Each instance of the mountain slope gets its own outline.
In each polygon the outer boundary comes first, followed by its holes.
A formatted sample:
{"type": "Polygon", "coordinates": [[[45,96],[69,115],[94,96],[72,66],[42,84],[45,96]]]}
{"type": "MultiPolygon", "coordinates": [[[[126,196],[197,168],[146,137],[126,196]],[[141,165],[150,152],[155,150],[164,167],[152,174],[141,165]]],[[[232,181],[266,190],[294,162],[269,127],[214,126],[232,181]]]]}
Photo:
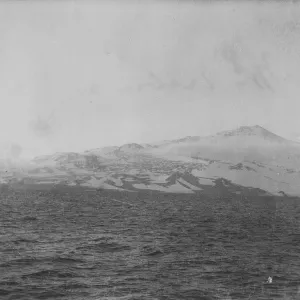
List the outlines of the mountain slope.
{"type": "Polygon", "coordinates": [[[35,158],[33,162],[35,166],[28,169],[27,174],[15,171],[9,175],[2,174],[4,179],[10,180],[15,176],[30,178],[36,182],[48,179],[52,182],[71,185],[79,185],[87,187],[123,190],[149,190],[176,193],[199,193],[219,188],[221,183],[224,194],[224,189],[232,189],[238,192],[247,189],[276,194],[283,192],[287,194],[300,195],[300,143],[289,141],[259,126],[243,126],[236,129],[225,131],[206,137],[190,136],[180,139],[151,144],[139,144],[133,143],[120,146],[110,147],[88,150],[83,153],[61,153],[35,158]]]}
{"type": "Polygon", "coordinates": [[[299,160],[300,148],[299,143],[290,141],[278,136],[259,126],[248,127],[244,126],[237,129],[228,131],[224,131],[208,137],[201,137],[190,139],[184,139],[180,142],[177,140],[168,144],[152,150],[153,155],[167,155],[165,156],[175,155],[196,158],[202,158],[212,160],[219,160],[236,163],[246,160],[253,161],[261,161],[272,164],[278,164],[290,166],[300,165],[299,160]]]}

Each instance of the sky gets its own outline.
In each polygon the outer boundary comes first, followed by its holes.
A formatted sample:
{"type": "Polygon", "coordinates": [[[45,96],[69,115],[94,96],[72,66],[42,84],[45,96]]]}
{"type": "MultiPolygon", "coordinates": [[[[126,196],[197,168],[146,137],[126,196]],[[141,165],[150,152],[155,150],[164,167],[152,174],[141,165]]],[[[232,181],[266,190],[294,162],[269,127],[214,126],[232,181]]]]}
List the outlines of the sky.
{"type": "Polygon", "coordinates": [[[4,1],[0,3],[0,127],[0,148],[12,151],[14,156],[27,157],[61,151],[82,151],[87,149],[133,142],[142,143],[183,137],[190,135],[207,135],[245,125],[260,125],[284,137],[295,139],[300,136],[300,84],[300,3],[289,1],[163,1],[105,0],[99,1],[4,1]]]}

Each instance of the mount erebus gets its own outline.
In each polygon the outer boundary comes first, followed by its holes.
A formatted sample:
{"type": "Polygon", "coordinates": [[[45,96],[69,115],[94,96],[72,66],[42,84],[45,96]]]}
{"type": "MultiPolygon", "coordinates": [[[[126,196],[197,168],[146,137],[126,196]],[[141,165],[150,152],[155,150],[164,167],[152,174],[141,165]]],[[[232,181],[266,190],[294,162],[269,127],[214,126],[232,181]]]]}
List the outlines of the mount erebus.
{"type": "Polygon", "coordinates": [[[227,188],[234,187],[235,192],[240,192],[246,188],[257,189],[260,193],[296,195],[300,195],[300,143],[285,139],[259,126],[244,126],[234,130],[220,132],[214,135],[205,137],[193,136],[151,144],[129,144],[88,150],[82,153],[69,152],[37,157],[24,167],[1,167],[2,183],[22,182],[24,184],[76,185],[91,188],[100,188],[132,191],[145,190],[180,193],[200,193],[206,190],[222,186],[227,188]]]}

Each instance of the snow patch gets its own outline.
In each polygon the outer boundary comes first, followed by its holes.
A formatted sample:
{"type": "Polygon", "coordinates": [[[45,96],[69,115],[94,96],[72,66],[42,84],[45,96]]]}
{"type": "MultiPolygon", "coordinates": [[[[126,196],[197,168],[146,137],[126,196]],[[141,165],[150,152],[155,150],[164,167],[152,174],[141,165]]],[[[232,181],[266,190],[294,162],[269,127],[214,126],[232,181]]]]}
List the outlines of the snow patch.
{"type": "Polygon", "coordinates": [[[133,184],[134,187],[138,189],[155,190],[162,191],[162,192],[181,193],[193,193],[193,191],[189,189],[186,188],[179,183],[178,182],[175,184],[167,187],[163,187],[155,184],[148,185],[142,184],[133,184]]]}
{"type": "Polygon", "coordinates": [[[193,190],[199,190],[197,191],[202,190],[204,189],[197,187],[193,185],[181,178],[177,180],[179,181],[177,182],[184,184],[184,185],[189,187],[189,188],[193,190]]]}

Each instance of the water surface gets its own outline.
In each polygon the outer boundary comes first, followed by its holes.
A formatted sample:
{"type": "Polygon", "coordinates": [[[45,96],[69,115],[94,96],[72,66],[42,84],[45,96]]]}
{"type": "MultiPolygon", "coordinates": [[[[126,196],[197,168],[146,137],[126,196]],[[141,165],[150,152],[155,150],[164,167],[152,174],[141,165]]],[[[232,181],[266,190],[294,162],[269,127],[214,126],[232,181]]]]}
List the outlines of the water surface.
{"type": "Polygon", "coordinates": [[[12,191],[1,194],[0,211],[0,234],[1,238],[0,251],[0,299],[68,299],[72,300],[87,299],[232,299],[300,299],[300,232],[299,227],[300,201],[285,198],[277,199],[264,198],[238,199],[231,197],[224,199],[210,199],[206,196],[166,195],[140,194],[136,197],[131,197],[127,194],[102,192],[97,194],[85,192],[65,192],[12,191]],[[273,284],[265,284],[268,276],[273,276],[273,284]]]}

